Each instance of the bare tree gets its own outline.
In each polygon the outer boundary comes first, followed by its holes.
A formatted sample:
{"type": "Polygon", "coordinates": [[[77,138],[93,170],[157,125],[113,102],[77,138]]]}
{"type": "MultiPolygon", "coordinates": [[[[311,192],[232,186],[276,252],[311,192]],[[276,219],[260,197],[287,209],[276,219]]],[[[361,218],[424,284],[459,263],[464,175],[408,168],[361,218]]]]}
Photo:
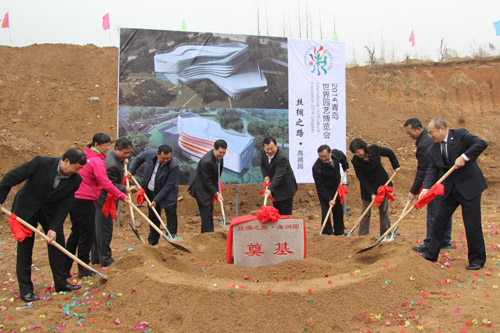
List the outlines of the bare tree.
{"type": "Polygon", "coordinates": [[[445,44],[444,39],[442,36],[440,42],[440,46],[438,49],[438,57],[440,62],[445,60],[449,58],[450,57],[449,50],[446,43],[445,44]]]}
{"type": "Polygon", "coordinates": [[[366,51],[367,50],[369,59],[368,62],[368,64],[372,65],[376,64],[377,61],[375,53],[375,46],[365,46],[366,51]]]}

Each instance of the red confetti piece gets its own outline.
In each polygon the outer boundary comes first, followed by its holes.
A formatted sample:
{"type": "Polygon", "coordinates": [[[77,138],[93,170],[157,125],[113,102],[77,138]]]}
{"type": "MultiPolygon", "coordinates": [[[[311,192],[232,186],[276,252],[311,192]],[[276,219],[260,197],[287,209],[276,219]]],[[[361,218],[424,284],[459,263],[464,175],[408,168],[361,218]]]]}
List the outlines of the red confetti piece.
{"type": "Polygon", "coordinates": [[[465,325],[468,327],[469,325],[470,327],[472,323],[470,322],[472,321],[466,321],[465,325]]]}
{"type": "Polygon", "coordinates": [[[328,284],[332,284],[332,281],[330,280],[329,279],[328,284]]]}
{"type": "Polygon", "coordinates": [[[267,290],[267,295],[271,295],[271,290],[267,290]]]}
{"type": "Polygon", "coordinates": [[[114,323],[117,325],[119,325],[121,322],[119,318],[118,318],[116,319],[115,319],[114,323]]]}
{"type": "Polygon", "coordinates": [[[311,294],[312,294],[312,289],[308,289],[308,293],[311,294]]]}

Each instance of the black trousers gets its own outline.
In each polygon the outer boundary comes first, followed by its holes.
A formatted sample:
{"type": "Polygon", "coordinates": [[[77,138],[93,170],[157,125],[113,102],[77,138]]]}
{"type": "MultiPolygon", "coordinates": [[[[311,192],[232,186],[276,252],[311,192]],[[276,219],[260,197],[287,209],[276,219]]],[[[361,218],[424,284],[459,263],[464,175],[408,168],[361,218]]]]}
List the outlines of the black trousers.
{"type": "Polygon", "coordinates": [[[277,210],[278,209],[280,215],[292,215],[293,205],[293,195],[292,197],[284,200],[278,201],[273,201],[273,208],[274,206],[277,210]]]}
{"type": "Polygon", "coordinates": [[[434,259],[438,258],[444,239],[444,235],[449,221],[457,207],[460,205],[462,209],[462,214],[468,247],[468,256],[469,264],[475,264],[483,266],[486,260],[486,252],[481,223],[481,194],[475,198],[468,200],[463,197],[455,186],[451,184],[452,188],[451,191],[447,197],[442,199],[434,222],[434,228],[430,243],[430,256],[434,259]]]}
{"type": "MultiPolygon", "coordinates": [[[[344,219],[343,208],[339,198],[336,198],[335,204],[332,208],[334,226],[332,231],[332,226],[329,217],[323,230],[323,234],[329,235],[333,234],[334,235],[344,235],[344,219]]],[[[322,215],[321,224],[324,221],[330,207],[329,202],[324,202],[320,200],[322,215]]]]}
{"type": "MultiPolygon", "coordinates": [[[[165,213],[167,220],[167,228],[169,232],[173,235],[177,234],[177,227],[178,225],[176,208],[178,207],[176,203],[169,207],[164,208],[165,213]]],[[[148,241],[150,245],[155,245],[158,243],[160,235],[151,225],[150,228],[150,232],[148,237],[148,241]]],[[[161,230],[161,224],[153,210],[154,209],[148,208],[148,216],[151,221],[161,230]]],[[[154,192],[146,190],[146,194],[149,199],[153,200],[154,196],[154,192]]],[[[155,208],[160,216],[161,218],[161,213],[162,209],[157,206],[155,208]]]]}
{"type": "Polygon", "coordinates": [[[213,217],[213,213],[214,207],[211,205],[204,205],[197,201],[201,219],[201,233],[212,232],[214,231],[213,217]]]}
{"type": "MultiPolygon", "coordinates": [[[[32,256],[35,234],[31,237],[25,238],[22,242],[18,242],[17,247],[17,259],[16,272],[19,285],[20,294],[23,295],[34,291],[31,279],[31,274],[32,256]]],[[[67,283],[65,274],[66,266],[66,255],[54,246],[47,243],[49,261],[53,276],[55,286],[63,286],[67,283]]],[[[49,223],[40,209],[34,216],[27,221],[31,225],[36,228],[39,222],[46,234],[49,230],[49,223]]],[[[64,236],[63,229],[61,226],[60,230],[54,230],[56,233],[56,242],[64,247],[64,236]]]]}
{"type": "MultiPolygon", "coordinates": [[[[78,251],[77,257],[85,263],[88,264],[90,261],[90,252],[95,236],[95,208],[93,200],[75,199],[70,211],[70,215],[72,226],[70,235],[67,240],[66,245],[66,249],[74,255],[78,251]]],[[[72,259],[68,258],[68,264],[67,269],[70,270],[73,263],[72,259]]]]}
{"type": "MultiPolygon", "coordinates": [[[[102,266],[107,266],[111,265],[115,261],[112,257],[112,251],[110,245],[112,240],[113,232],[113,222],[111,216],[106,217],[102,212],[102,207],[104,203],[102,200],[97,200],[95,207],[95,236],[93,244],[91,248],[91,260],[92,264],[99,264],[102,266]]],[[[114,204],[118,207],[118,201],[114,204]]]]}

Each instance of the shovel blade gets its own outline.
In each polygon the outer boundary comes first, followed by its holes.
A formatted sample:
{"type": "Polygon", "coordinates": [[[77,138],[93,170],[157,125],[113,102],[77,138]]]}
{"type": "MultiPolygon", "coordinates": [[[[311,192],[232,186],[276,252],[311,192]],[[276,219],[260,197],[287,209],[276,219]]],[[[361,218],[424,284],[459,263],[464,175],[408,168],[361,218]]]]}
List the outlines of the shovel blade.
{"type": "Polygon", "coordinates": [[[131,222],[130,224],[131,228],[134,233],[141,242],[141,243],[145,244],[145,242],[140,235],[135,227],[131,222]]]}
{"type": "Polygon", "coordinates": [[[358,253],[362,253],[372,249],[373,248],[380,244],[381,243],[376,243],[370,246],[365,248],[358,251],[356,252],[358,253]]]}
{"type": "Polygon", "coordinates": [[[229,224],[228,223],[227,225],[225,221],[221,219],[217,219],[217,221],[223,228],[227,230],[229,228],[229,224]]]}

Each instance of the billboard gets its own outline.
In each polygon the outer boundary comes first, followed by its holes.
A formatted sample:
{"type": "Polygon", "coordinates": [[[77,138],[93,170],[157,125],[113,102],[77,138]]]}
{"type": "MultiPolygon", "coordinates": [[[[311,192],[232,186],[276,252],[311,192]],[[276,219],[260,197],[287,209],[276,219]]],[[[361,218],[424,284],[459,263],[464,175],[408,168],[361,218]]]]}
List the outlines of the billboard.
{"type": "MultiPolygon", "coordinates": [[[[295,50],[303,40],[293,40],[277,37],[155,30],[131,29],[121,28],[120,33],[118,135],[128,137],[134,145],[133,156],[144,150],[169,143],[180,166],[180,184],[188,184],[192,181],[198,160],[212,148],[214,140],[225,139],[228,144],[222,181],[227,184],[254,184],[263,182],[260,170],[260,153],[263,137],[272,136],[277,138],[279,147],[290,154],[291,159],[298,154],[291,141],[290,130],[297,131],[289,125],[298,121],[290,112],[299,98],[306,102],[306,97],[296,92],[303,90],[304,81],[295,88],[289,78],[298,76],[295,70],[310,72],[308,67],[294,59],[293,66],[289,65],[290,52],[295,50]]],[[[298,182],[311,182],[312,176],[304,178],[296,158],[291,166],[297,169],[296,177],[298,182]]],[[[327,58],[327,65],[320,66],[321,73],[333,70],[333,62],[327,58]]],[[[345,151],[345,119],[343,145],[334,147],[345,151]]],[[[326,56],[334,55],[332,51],[326,56]]]]}

